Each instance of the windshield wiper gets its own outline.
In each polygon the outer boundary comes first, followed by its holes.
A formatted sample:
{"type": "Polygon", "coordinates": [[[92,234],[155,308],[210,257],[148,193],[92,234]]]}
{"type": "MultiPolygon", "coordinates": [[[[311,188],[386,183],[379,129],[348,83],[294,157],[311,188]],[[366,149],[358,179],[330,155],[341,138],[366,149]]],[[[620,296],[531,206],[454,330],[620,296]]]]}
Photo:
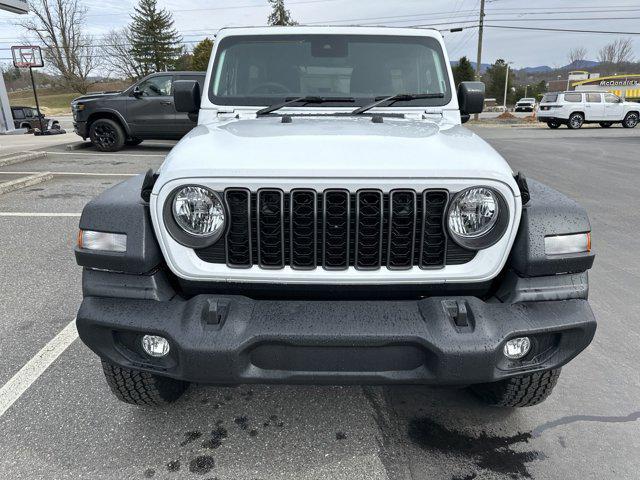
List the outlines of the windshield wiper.
{"type": "Polygon", "coordinates": [[[272,105],[259,110],[255,113],[259,116],[265,115],[280,109],[289,105],[300,103],[305,104],[311,103],[316,104],[335,102],[346,103],[351,103],[355,102],[355,99],[351,97],[328,97],[308,96],[304,96],[291,99],[281,103],[272,105]]]}
{"type": "Polygon", "coordinates": [[[420,99],[426,99],[443,98],[445,93],[434,93],[432,94],[397,94],[386,97],[376,97],[375,101],[371,103],[358,108],[351,113],[355,115],[361,114],[382,104],[389,102],[389,106],[398,101],[410,101],[420,99]]]}

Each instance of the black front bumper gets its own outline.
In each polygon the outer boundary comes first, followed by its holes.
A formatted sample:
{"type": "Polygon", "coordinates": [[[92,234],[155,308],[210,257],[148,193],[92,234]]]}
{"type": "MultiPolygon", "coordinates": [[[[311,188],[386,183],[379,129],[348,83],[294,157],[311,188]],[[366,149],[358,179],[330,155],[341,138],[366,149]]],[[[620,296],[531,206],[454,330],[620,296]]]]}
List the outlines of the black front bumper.
{"type": "Polygon", "coordinates": [[[81,339],[102,358],[114,364],[193,382],[214,384],[271,383],[356,384],[423,384],[464,385],[494,381],[528,372],[546,370],[564,365],[589,345],[596,331],[596,322],[587,300],[578,298],[552,301],[525,301],[521,303],[486,302],[474,297],[449,296],[407,301],[287,301],[255,300],[240,296],[199,295],[187,301],[86,296],[77,317],[77,326],[81,339]],[[140,342],[142,334],[156,334],[170,339],[170,354],[162,359],[153,359],[142,352],[140,342]],[[523,361],[510,361],[502,354],[505,340],[524,335],[532,337],[533,350],[523,361]],[[466,309],[466,315],[454,313],[466,309]]]}
{"type": "Polygon", "coordinates": [[[78,135],[85,139],[89,137],[87,125],[87,121],[74,121],[73,125],[74,127],[74,132],[78,135]]]}

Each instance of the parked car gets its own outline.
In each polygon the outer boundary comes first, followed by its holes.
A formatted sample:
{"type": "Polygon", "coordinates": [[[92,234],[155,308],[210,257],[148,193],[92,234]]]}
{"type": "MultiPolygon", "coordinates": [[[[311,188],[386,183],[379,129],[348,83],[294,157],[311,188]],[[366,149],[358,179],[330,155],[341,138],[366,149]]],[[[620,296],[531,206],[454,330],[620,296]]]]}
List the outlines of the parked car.
{"type": "Polygon", "coordinates": [[[40,130],[41,126],[40,118],[42,119],[42,125],[45,131],[48,130],[59,130],[60,126],[59,121],[47,117],[42,112],[39,119],[36,107],[20,106],[10,106],[14,121],[14,126],[17,130],[23,128],[29,131],[40,130]]]}
{"type": "Polygon", "coordinates": [[[522,98],[516,103],[515,107],[515,111],[532,112],[535,110],[536,104],[536,100],[533,98],[522,98]]]}
{"type": "Polygon", "coordinates": [[[587,212],[558,191],[517,174],[491,146],[461,125],[483,107],[484,84],[463,81],[456,93],[442,36],[437,30],[346,27],[269,27],[220,30],[204,88],[192,80],[174,82],[175,107],[181,112],[199,114],[198,125],[172,149],[158,172],[148,172],[111,188],[84,206],[75,258],[83,269],[83,301],[76,319],[80,337],[101,359],[106,380],[117,399],[139,405],[158,405],[176,400],[191,382],[223,385],[249,383],[369,384],[430,384],[469,386],[478,397],[496,406],[519,407],[540,403],[553,391],[562,367],[589,346],[597,325],[588,301],[588,271],[594,263],[587,212]]]}
{"type": "Polygon", "coordinates": [[[115,152],[127,145],[137,145],[147,139],[180,139],[196,125],[195,117],[176,111],[173,101],[173,83],[178,80],[193,80],[204,86],[205,72],[159,72],[146,77],[122,92],[99,93],[87,95],[74,99],[71,104],[75,132],[85,140],[89,138],[99,151],[115,152]]]}
{"type": "Polygon", "coordinates": [[[627,102],[612,93],[571,91],[551,93],[545,94],[540,104],[537,116],[538,120],[547,124],[549,128],[556,129],[564,124],[571,129],[580,129],[584,123],[599,123],[601,127],[607,128],[616,123],[621,123],[624,128],[634,128],[638,123],[640,116],[640,104],[633,102],[627,102]]]}

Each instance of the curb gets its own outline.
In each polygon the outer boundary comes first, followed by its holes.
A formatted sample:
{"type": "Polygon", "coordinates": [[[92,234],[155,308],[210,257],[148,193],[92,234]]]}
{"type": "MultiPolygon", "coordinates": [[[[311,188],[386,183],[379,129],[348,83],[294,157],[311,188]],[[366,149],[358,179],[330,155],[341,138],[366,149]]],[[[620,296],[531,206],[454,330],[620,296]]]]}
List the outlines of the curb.
{"type": "Polygon", "coordinates": [[[47,157],[47,152],[20,152],[12,154],[0,157],[0,167],[19,163],[27,161],[39,159],[47,157]]]}
{"type": "Polygon", "coordinates": [[[83,141],[81,142],[77,142],[69,144],[66,145],[66,149],[67,151],[71,151],[83,149],[90,147],[92,144],[91,142],[83,141]]]}
{"type": "Polygon", "coordinates": [[[52,179],[53,175],[48,172],[45,172],[37,174],[2,183],[0,183],[0,195],[24,188],[39,184],[52,179]]]}

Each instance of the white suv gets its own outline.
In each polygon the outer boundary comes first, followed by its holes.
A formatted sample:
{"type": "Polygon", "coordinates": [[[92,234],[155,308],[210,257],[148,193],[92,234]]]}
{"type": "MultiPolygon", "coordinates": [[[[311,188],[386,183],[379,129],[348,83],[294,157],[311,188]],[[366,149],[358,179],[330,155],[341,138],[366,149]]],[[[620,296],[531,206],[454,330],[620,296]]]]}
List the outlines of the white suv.
{"type": "Polygon", "coordinates": [[[580,129],[584,123],[599,123],[601,127],[608,128],[614,123],[621,123],[624,128],[634,128],[638,123],[640,115],[640,104],[632,102],[627,102],[612,93],[567,91],[569,92],[551,93],[545,94],[540,104],[538,115],[538,121],[547,123],[549,128],[556,129],[562,124],[566,124],[569,129],[580,129]]]}
{"type": "Polygon", "coordinates": [[[533,112],[534,111],[536,106],[536,102],[535,98],[521,98],[515,105],[515,111],[533,112]]]}

